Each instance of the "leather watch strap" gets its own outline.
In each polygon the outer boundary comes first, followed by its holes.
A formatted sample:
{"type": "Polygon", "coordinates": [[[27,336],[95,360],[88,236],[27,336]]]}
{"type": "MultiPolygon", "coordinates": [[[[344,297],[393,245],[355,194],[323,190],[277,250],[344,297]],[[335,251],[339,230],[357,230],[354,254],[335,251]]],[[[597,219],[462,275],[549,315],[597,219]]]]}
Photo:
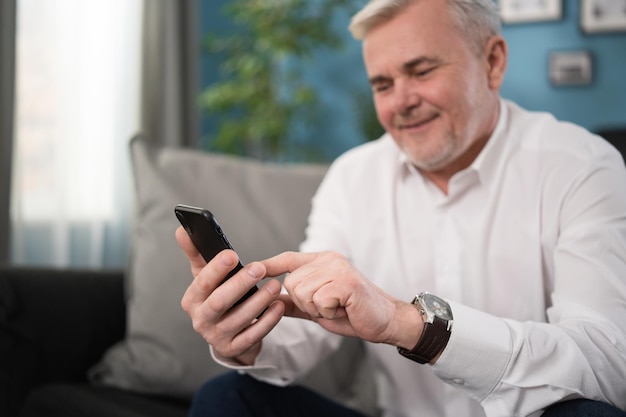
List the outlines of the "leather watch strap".
{"type": "MultiPolygon", "coordinates": [[[[421,364],[429,363],[434,358],[444,349],[447,344],[450,337],[450,330],[452,322],[452,317],[450,313],[449,321],[435,314],[431,324],[428,319],[424,323],[423,331],[417,343],[413,348],[409,350],[398,347],[398,352],[402,355],[421,364]]],[[[413,302],[419,309],[422,315],[428,314],[419,304],[419,295],[413,302]]],[[[446,302],[440,299],[441,304],[446,302]]]]}

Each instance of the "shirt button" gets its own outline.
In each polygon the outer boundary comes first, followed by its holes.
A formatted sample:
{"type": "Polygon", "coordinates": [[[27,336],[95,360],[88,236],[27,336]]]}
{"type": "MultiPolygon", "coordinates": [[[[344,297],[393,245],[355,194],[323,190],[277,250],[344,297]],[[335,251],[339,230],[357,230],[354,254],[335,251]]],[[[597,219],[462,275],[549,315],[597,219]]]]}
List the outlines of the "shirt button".
{"type": "Polygon", "coordinates": [[[463,385],[465,384],[465,380],[460,378],[454,378],[456,379],[452,379],[451,382],[456,385],[463,385]]]}

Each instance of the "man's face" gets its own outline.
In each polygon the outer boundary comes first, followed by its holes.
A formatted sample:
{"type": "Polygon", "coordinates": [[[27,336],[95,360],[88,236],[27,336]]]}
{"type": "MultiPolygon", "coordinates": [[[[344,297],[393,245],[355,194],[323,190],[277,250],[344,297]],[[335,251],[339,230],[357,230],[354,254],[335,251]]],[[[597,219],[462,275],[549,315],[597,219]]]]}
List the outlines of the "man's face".
{"type": "Polygon", "coordinates": [[[379,121],[413,163],[420,169],[430,172],[445,171],[454,173],[471,163],[488,139],[497,119],[497,93],[488,77],[488,62],[486,57],[477,55],[460,30],[456,28],[448,15],[446,2],[442,0],[419,0],[392,19],[373,28],[366,36],[363,43],[363,53],[366,70],[373,90],[374,102],[379,121]]]}

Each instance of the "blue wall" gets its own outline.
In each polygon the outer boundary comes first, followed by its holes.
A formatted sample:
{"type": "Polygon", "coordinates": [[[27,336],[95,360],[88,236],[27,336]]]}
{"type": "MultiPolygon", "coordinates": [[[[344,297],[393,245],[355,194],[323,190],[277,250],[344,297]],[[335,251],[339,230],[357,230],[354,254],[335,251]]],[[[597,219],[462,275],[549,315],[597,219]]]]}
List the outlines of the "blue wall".
{"type": "Polygon", "coordinates": [[[557,118],[577,123],[591,130],[595,130],[606,127],[626,126],[626,32],[597,34],[584,34],[579,27],[579,1],[565,0],[563,4],[564,19],[554,22],[503,25],[503,34],[509,45],[509,62],[502,95],[515,101],[526,108],[552,112],[557,118]],[[574,87],[556,87],[550,84],[548,77],[548,58],[550,51],[588,50],[592,54],[593,64],[593,80],[590,85],[574,87]]]}
{"type": "MultiPolygon", "coordinates": [[[[529,109],[553,112],[557,118],[577,123],[591,130],[609,127],[626,126],[626,32],[587,35],[579,29],[579,0],[563,0],[563,18],[557,21],[540,23],[508,24],[503,26],[503,34],[509,45],[509,64],[501,94],[529,109]],[[551,51],[582,50],[589,50],[593,57],[593,81],[590,85],[575,87],[556,87],[550,84],[548,76],[548,58],[551,51]]],[[[294,130],[294,142],[311,141],[322,143],[326,158],[330,160],[346,150],[368,139],[361,128],[363,113],[362,107],[370,104],[369,89],[361,59],[360,43],[353,40],[346,31],[350,15],[337,16],[335,24],[339,30],[345,30],[345,47],[338,51],[322,51],[311,61],[304,65],[306,77],[310,82],[319,87],[320,97],[325,107],[322,117],[324,121],[309,131],[294,130]]],[[[201,0],[201,27],[204,34],[214,30],[222,30],[228,27],[218,9],[228,0],[201,0]]],[[[218,58],[204,55],[202,59],[202,85],[208,85],[217,75],[218,58]]],[[[211,133],[215,128],[215,121],[204,116],[202,128],[205,144],[210,142],[211,133]]]]}

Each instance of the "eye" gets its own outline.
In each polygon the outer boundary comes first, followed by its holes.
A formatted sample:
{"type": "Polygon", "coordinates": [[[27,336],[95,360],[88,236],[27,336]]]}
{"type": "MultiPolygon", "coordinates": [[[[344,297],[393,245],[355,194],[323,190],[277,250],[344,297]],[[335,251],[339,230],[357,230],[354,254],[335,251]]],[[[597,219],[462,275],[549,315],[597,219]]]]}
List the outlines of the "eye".
{"type": "Polygon", "coordinates": [[[422,77],[427,75],[433,71],[434,69],[434,67],[428,67],[430,68],[425,68],[415,69],[412,74],[417,77],[422,77]]]}
{"type": "Polygon", "coordinates": [[[391,87],[391,83],[384,82],[386,83],[377,83],[372,85],[372,91],[375,93],[379,93],[383,92],[387,90],[391,87]]]}

